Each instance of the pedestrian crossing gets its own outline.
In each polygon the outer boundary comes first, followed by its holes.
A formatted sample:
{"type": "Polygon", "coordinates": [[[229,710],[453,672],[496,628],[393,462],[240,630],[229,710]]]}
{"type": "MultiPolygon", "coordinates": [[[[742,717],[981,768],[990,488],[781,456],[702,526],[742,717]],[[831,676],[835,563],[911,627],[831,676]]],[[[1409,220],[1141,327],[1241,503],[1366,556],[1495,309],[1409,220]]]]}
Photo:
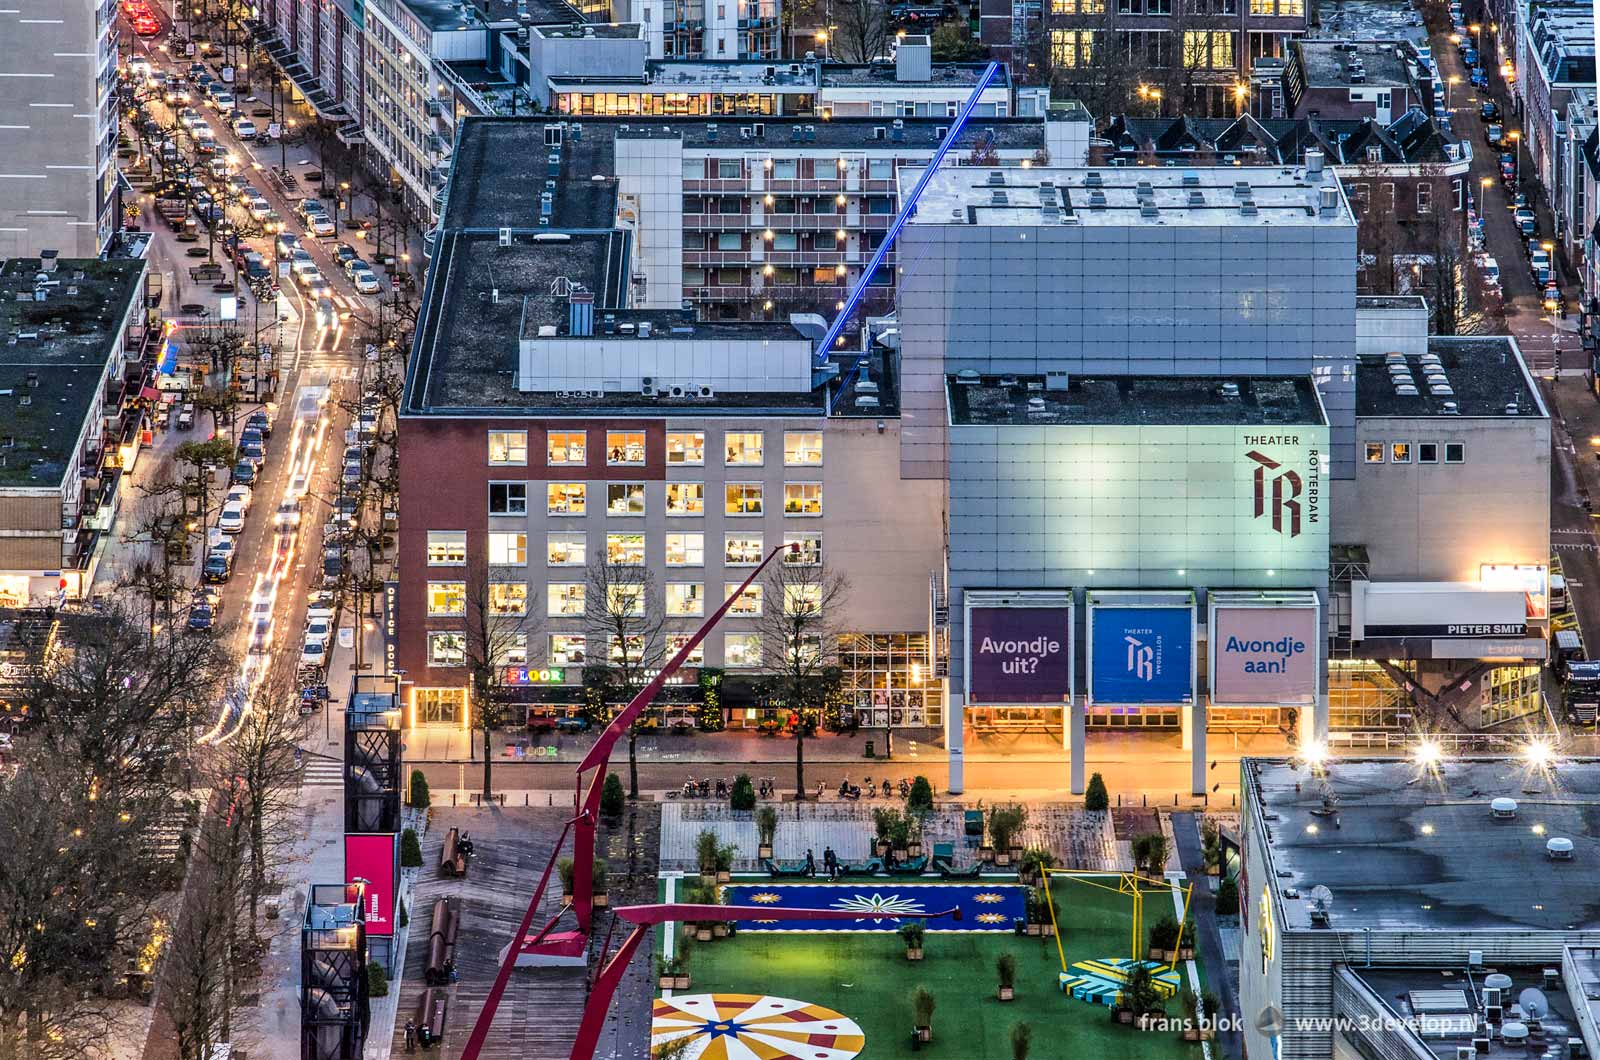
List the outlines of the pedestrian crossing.
{"type": "Polygon", "coordinates": [[[344,766],[340,760],[311,755],[304,758],[303,769],[303,786],[312,787],[342,787],[344,782],[344,766]]]}

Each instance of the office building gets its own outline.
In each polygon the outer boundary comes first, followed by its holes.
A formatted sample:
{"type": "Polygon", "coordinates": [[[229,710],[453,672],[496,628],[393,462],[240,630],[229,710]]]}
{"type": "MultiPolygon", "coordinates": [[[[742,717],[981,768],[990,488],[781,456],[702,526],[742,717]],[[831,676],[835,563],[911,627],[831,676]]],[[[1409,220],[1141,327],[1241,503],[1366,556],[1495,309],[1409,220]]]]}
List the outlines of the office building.
{"type": "Polygon", "coordinates": [[[116,0],[67,5],[44,0],[25,0],[7,16],[6,30],[0,37],[0,154],[7,159],[0,177],[0,259],[33,256],[48,248],[70,258],[95,257],[106,249],[120,224],[120,197],[115,157],[120,112],[115,94],[119,60],[115,29],[118,11],[116,0]]]}
{"type": "Polygon", "coordinates": [[[1590,823],[1600,806],[1600,771],[1592,760],[1553,762],[1536,746],[1502,758],[1423,757],[1379,760],[1341,759],[1331,763],[1246,759],[1241,763],[1240,1002],[1246,1055],[1302,1060],[1383,1056],[1395,1060],[1596,1055],[1595,986],[1600,970],[1600,928],[1590,896],[1588,868],[1599,855],[1590,823]]]}
{"type": "Polygon", "coordinates": [[[0,607],[42,606],[82,597],[92,581],[121,499],[123,476],[133,469],[145,440],[145,386],[154,367],[145,311],[145,261],[140,258],[64,259],[47,250],[41,257],[8,259],[0,264],[0,533],[0,607]]]}
{"type": "Polygon", "coordinates": [[[780,58],[780,20],[782,5],[776,0],[616,0],[608,17],[616,21],[641,25],[650,58],[768,60],[780,58]]]}

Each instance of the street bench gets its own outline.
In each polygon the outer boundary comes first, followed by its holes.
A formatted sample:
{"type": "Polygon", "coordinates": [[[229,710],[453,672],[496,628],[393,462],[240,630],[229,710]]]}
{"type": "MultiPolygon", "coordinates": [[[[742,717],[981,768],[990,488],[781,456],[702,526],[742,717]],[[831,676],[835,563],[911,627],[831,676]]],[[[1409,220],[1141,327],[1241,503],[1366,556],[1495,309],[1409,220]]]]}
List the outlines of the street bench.
{"type": "Polygon", "coordinates": [[[423,1048],[428,1048],[437,1044],[442,1038],[447,1015],[448,1001],[445,989],[435,987],[428,987],[422,993],[418,1001],[415,1017],[418,1039],[423,1048]]]}
{"type": "Polygon", "coordinates": [[[221,280],[224,274],[222,266],[217,264],[209,264],[189,268],[191,277],[195,283],[211,283],[221,280]]]}
{"type": "Polygon", "coordinates": [[[452,827],[445,836],[439,862],[439,870],[442,875],[457,877],[464,875],[467,867],[467,858],[461,847],[459,829],[452,827]]]}
{"type": "Polygon", "coordinates": [[[458,899],[439,898],[434,903],[427,961],[425,969],[425,983],[434,986],[449,984],[453,968],[457,938],[459,930],[460,918],[458,899]]]}

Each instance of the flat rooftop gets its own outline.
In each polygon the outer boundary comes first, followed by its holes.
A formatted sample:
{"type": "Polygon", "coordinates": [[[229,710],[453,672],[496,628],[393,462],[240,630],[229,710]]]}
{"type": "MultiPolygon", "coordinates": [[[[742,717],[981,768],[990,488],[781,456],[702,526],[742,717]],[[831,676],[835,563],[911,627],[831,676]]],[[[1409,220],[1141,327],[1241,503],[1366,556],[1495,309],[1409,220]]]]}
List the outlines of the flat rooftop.
{"type": "Polygon", "coordinates": [[[1332,40],[1299,40],[1293,45],[1299,53],[1307,87],[1312,89],[1356,86],[1363,89],[1406,86],[1412,81],[1405,55],[1396,43],[1368,41],[1348,44],[1332,40]],[[1349,72],[1350,62],[1358,57],[1365,72],[1363,79],[1352,81],[1349,72]]]}
{"type": "MultiPolygon", "coordinates": [[[[1564,1044],[1567,1039],[1580,1034],[1571,998],[1564,989],[1544,989],[1543,969],[1551,965],[1497,965],[1478,971],[1415,967],[1365,967],[1353,960],[1345,967],[1379,997],[1394,1016],[1410,1025],[1409,1039],[1442,1060],[1457,1060],[1459,1047],[1472,1047],[1483,1008],[1483,981],[1490,972],[1511,978],[1505,1009],[1517,1001],[1524,989],[1539,989],[1548,1003],[1548,1012],[1541,1021],[1547,1042],[1564,1044]]],[[[1509,1043],[1499,1036],[1490,1035],[1488,1052],[1475,1055],[1493,1060],[1524,1060],[1534,1054],[1526,1043],[1509,1043]]]]}
{"type": "MultiPolygon", "coordinates": [[[[928,225],[1037,226],[1047,224],[1117,227],[1146,226],[1352,226],[1356,223],[1338,181],[1329,168],[1316,175],[1290,167],[997,168],[962,166],[941,168],[929,184],[910,223],[928,225]],[[1322,205],[1323,189],[1330,189],[1330,206],[1322,205]]],[[[897,173],[904,196],[923,173],[919,167],[901,167],[897,173]]]]}
{"type": "Polygon", "coordinates": [[[1406,417],[1445,416],[1549,418],[1543,402],[1532,385],[1514,339],[1508,336],[1474,337],[1428,337],[1428,351],[1438,362],[1426,361],[1419,355],[1362,355],[1357,358],[1357,417],[1406,417]],[[1400,394],[1390,366],[1405,363],[1417,394],[1400,394]]]}
{"type": "Polygon", "coordinates": [[[947,376],[951,421],[956,426],[1123,425],[1218,425],[1263,426],[1326,425],[1326,418],[1309,377],[1196,377],[1146,376],[1091,377],[1072,375],[1065,390],[1051,388],[1043,376],[979,376],[976,383],[958,376],[947,376]]]}
{"type": "Polygon", "coordinates": [[[1302,39],[1335,39],[1361,41],[1381,40],[1386,41],[1403,40],[1426,43],[1428,38],[1421,14],[1411,4],[1394,0],[1318,0],[1315,14],[1311,20],[1310,36],[1302,39]]]}
{"type": "MultiPolygon", "coordinates": [[[[977,85],[981,79],[987,64],[981,63],[933,63],[928,79],[900,80],[895,62],[863,64],[828,63],[822,67],[821,84],[825,87],[965,87],[969,90],[977,85]]],[[[1010,83],[1008,73],[1002,65],[1000,73],[989,88],[1005,90],[1010,83]]]]}
{"type": "Polygon", "coordinates": [[[696,91],[723,93],[813,94],[818,88],[818,64],[811,62],[788,63],[734,60],[663,60],[647,60],[642,78],[632,75],[551,75],[547,80],[551,88],[557,92],[574,88],[595,87],[613,84],[630,86],[629,91],[637,91],[641,84],[665,92],[696,91]]]}
{"type": "MultiPolygon", "coordinates": [[[[950,118],[836,117],[828,121],[816,118],[748,118],[680,119],[670,124],[633,120],[627,130],[616,133],[621,137],[678,135],[686,147],[735,151],[742,149],[797,150],[844,147],[892,152],[908,146],[935,150],[950,126],[950,118]]],[[[953,151],[968,151],[986,137],[996,149],[1029,147],[1037,148],[1045,146],[1045,125],[1039,118],[985,118],[972,120],[959,134],[953,151]]]]}
{"type": "Polygon", "coordinates": [[[546,145],[546,119],[518,117],[469,117],[460,122],[451,167],[443,228],[534,228],[539,226],[544,192],[552,194],[548,229],[585,230],[611,229],[615,222],[617,186],[614,158],[614,126],[603,123],[584,124],[576,135],[564,134],[559,150],[546,145]],[[550,171],[550,154],[558,154],[554,175],[550,171]]]}
{"type": "Polygon", "coordinates": [[[86,417],[99,396],[96,390],[120,338],[120,329],[138,289],[145,265],[141,259],[61,259],[48,279],[45,302],[33,300],[41,264],[37,257],[0,260],[0,392],[0,434],[12,439],[0,468],[0,487],[58,487],[71,461],[86,417]]]}
{"type": "Polygon", "coordinates": [[[460,5],[452,0],[400,0],[401,4],[408,10],[431,32],[441,32],[482,27],[486,24],[480,12],[471,5],[460,5]]]}
{"type": "MultiPolygon", "coordinates": [[[[567,39],[590,38],[613,39],[638,39],[641,35],[641,28],[639,23],[584,23],[561,26],[534,26],[532,32],[547,39],[567,39]]],[[[546,0],[556,6],[567,6],[554,0],[546,0]]]]}
{"type": "Polygon", "coordinates": [[[1331,890],[1330,928],[1345,931],[1462,931],[1511,928],[1558,932],[1600,929],[1600,896],[1592,885],[1600,854],[1600,760],[1566,760],[1543,773],[1519,759],[1447,759],[1438,771],[1425,775],[1408,759],[1335,759],[1323,780],[1285,760],[1251,759],[1243,760],[1245,812],[1259,812],[1266,827],[1271,861],[1267,874],[1283,896],[1278,906],[1290,929],[1311,929],[1308,897],[1319,884],[1331,890]],[[1571,862],[1547,859],[1544,845],[1550,837],[1570,837],[1575,847],[1571,862]],[[1491,817],[1489,800],[1503,795],[1518,801],[1517,817],[1508,820],[1491,817]]]}
{"type": "Polygon", "coordinates": [[[561,0],[486,0],[473,0],[487,8],[485,16],[488,21],[495,24],[517,22],[519,6],[529,15],[533,25],[571,24],[583,22],[583,15],[574,7],[561,0]]]}

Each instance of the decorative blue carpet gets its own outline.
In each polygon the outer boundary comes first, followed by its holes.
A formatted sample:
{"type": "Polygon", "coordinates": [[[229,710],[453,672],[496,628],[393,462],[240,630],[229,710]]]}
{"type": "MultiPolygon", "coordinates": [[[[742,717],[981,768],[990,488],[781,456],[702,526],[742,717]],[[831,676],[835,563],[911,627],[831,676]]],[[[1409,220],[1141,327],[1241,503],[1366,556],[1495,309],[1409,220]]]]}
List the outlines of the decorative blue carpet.
{"type": "Polygon", "coordinates": [[[812,932],[897,931],[903,923],[921,919],[929,932],[1012,931],[1014,918],[1026,916],[1026,889],[1019,885],[927,884],[869,881],[858,884],[787,884],[727,885],[722,888],[726,904],[859,910],[863,916],[857,921],[739,921],[738,930],[812,932]],[[960,922],[949,916],[930,916],[930,912],[959,908],[960,922]]]}

